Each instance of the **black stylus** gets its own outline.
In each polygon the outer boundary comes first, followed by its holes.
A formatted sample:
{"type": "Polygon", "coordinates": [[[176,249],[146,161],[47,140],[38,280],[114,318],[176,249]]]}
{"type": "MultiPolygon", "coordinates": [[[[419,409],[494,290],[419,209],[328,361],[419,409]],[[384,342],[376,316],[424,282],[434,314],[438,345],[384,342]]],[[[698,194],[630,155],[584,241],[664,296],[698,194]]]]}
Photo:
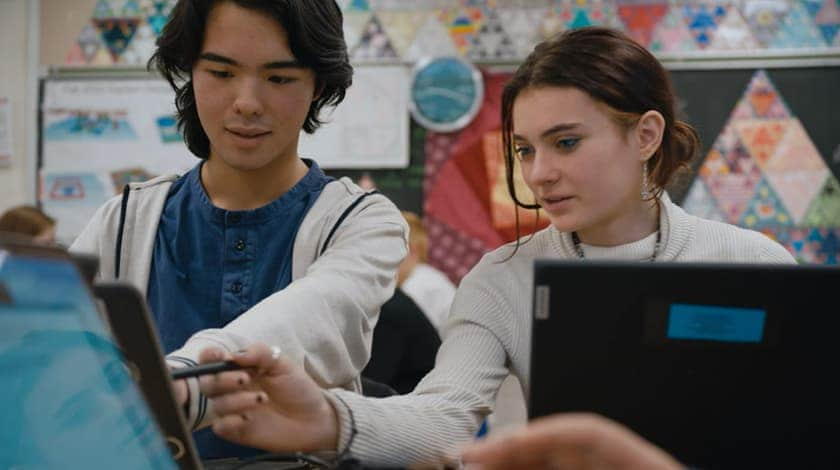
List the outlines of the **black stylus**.
{"type": "Polygon", "coordinates": [[[244,367],[232,361],[219,361],[221,362],[216,362],[201,364],[196,366],[192,366],[174,369],[171,372],[172,378],[175,380],[201,376],[204,375],[243,369],[244,367]]]}

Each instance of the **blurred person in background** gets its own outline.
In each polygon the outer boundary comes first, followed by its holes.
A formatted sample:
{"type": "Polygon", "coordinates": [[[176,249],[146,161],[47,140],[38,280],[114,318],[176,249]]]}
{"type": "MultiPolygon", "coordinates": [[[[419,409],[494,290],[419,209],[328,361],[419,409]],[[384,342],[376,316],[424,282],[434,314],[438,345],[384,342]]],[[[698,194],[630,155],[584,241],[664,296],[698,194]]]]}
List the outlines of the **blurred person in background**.
{"type": "Polygon", "coordinates": [[[35,206],[21,205],[7,210],[0,218],[0,232],[4,232],[20,234],[31,238],[34,242],[42,244],[51,244],[55,242],[56,225],[56,221],[35,206]]]}
{"type": "Polygon", "coordinates": [[[409,251],[399,267],[397,283],[400,289],[418,305],[435,328],[440,332],[449,314],[456,288],[446,275],[427,263],[427,235],[421,219],[418,215],[408,211],[401,211],[409,227],[409,251]]]}

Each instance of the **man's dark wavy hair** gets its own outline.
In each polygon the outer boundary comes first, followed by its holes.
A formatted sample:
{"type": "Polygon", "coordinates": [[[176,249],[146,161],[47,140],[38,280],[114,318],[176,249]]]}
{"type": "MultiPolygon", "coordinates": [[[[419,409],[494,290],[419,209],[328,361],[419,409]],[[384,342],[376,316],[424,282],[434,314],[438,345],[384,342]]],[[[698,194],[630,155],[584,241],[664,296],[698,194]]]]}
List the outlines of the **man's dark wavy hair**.
{"type": "Polygon", "coordinates": [[[287,33],[291,51],[298,62],[314,71],[317,97],[312,103],[303,126],[303,131],[312,134],[322,123],[318,115],[324,106],[340,104],[352,82],[353,69],[350,64],[346,45],[343,34],[343,15],[335,0],[179,0],[173,9],[169,19],[157,41],[157,49],[148,63],[148,68],[158,70],[175,90],[178,124],[189,150],[198,157],[204,159],[209,158],[210,142],[199,120],[192,79],[192,70],[201,52],[208,15],[215,4],[223,2],[231,2],[241,7],[258,11],[276,20],[287,33]]]}

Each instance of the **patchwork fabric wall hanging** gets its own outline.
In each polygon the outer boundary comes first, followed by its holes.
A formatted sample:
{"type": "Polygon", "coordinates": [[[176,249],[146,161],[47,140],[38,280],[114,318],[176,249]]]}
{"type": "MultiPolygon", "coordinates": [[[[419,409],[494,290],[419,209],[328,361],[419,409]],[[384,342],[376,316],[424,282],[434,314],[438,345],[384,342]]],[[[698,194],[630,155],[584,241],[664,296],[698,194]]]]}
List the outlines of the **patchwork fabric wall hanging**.
{"type": "MultiPolygon", "coordinates": [[[[457,55],[478,62],[519,62],[528,54],[536,42],[564,30],[593,25],[603,25],[623,30],[656,53],[665,54],[701,51],[705,54],[760,51],[787,51],[798,48],[840,50],[840,0],[651,0],[645,1],[623,0],[338,0],[345,17],[345,38],[354,61],[411,62],[424,57],[457,55]]],[[[152,53],[154,38],[160,35],[176,0],[99,0],[66,57],[66,63],[77,65],[143,65],[152,53]],[[103,45],[105,52],[98,53],[97,42],[103,45]],[[145,27],[149,32],[136,35],[145,27]],[[91,27],[97,37],[91,38],[91,27]]]]}
{"type": "Polygon", "coordinates": [[[840,228],[840,184],[830,170],[798,118],[794,115],[764,71],[757,71],[704,160],[682,205],[686,210],[702,217],[720,220],[762,232],[782,243],[802,262],[836,263],[838,254],[837,235],[840,228]]]}
{"type": "MultiPolygon", "coordinates": [[[[516,238],[547,226],[545,215],[538,220],[534,211],[519,209],[519,230],[518,235],[515,220],[515,208],[507,192],[501,146],[500,96],[503,85],[511,76],[506,73],[495,73],[484,70],[483,74],[485,87],[484,101],[478,114],[467,127],[457,132],[443,133],[428,131],[425,144],[424,220],[429,236],[429,262],[447,274],[453,281],[458,282],[480,258],[482,254],[516,238]]],[[[531,198],[523,182],[519,180],[518,172],[514,172],[518,195],[527,202],[531,198]]]]}

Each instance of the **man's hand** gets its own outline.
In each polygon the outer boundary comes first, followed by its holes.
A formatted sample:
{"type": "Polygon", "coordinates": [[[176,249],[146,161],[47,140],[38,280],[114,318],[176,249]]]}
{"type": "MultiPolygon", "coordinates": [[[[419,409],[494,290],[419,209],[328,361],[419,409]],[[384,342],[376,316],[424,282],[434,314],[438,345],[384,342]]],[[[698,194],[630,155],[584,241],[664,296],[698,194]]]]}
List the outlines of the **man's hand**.
{"type": "Polygon", "coordinates": [[[465,449],[462,455],[463,462],[484,469],[530,469],[535,468],[558,469],[638,470],[675,470],[684,468],[668,454],[621,425],[598,415],[586,414],[559,414],[535,420],[523,429],[508,436],[499,438],[489,438],[465,449]]]}

